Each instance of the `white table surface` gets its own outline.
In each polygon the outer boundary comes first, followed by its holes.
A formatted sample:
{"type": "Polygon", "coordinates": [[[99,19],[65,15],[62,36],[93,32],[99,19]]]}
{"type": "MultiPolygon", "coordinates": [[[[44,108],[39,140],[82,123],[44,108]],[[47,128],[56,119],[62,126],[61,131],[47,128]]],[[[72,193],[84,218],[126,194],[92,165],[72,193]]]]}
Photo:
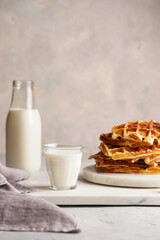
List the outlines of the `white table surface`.
{"type": "Polygon", "coordinates": [[[49,187],[49,180],[47,172],[44,167],[39,171],[31,175],[30,179],[21,183],[28,187],[34,188],[36,191],[28,194],[34,196],[39,197],[58,205],[68,205],[72,206],[77,205],[160,205],[160,188],[142,188],[142,183],[146,185],[146,184],[152,183],[153,186],[159,186],[160,179],[160,175],[152,175],[118,174],[108,174],[101,171],[95,171],[94,162],[87,159],[87,157],[83,157],[83,162],[76,189],[72,190],[57,191],[53,190],[49,187]],[[97,184],[90,181],[92,180],[102,180],[105,182],[114,184],[126,184],[130,182],[136,183],[136,186],[140,186],[138,188],[128,187],[122,187],[106,185],[102,184],[97,184]],[[89,168],[94,169],[94,171],[90,172],[86,171],[82,172],[83,167],[89,164],[89,168]],[[87,173],[88,177],[90,176],[89,182],[83,179],[83,173],[87,173]]]}
{"type": "Polygon", "coordinates": [[[150,239],[159,240],[160,238],[160,207],[154,206],[91,206],[63,206],[63,209],[78,220],[82,230],[80,233],[76,234],[70,233],[54,233],[24,232],[6,232],[0,231],[0,240],[7,240],[11,239],[20,240],[42,240],[59,240],[57,239],[66,240],[73,240],[71,239],[80,240],[101,240],[105,239],[112,240],[118,239],[127,240],[137,239],[136,240],[150,239]]]}

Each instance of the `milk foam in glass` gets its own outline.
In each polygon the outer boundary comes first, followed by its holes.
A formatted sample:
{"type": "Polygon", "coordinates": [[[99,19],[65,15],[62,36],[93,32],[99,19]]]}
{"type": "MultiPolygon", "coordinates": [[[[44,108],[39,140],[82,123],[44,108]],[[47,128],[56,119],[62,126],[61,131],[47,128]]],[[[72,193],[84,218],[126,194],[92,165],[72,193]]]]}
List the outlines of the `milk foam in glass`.
{"type": "Polygon", "coordinates": [[[34,85],[33,81],[28,80],[24,81],[19,81],[15,80],[17,81],[13,81],[13,89],[11,105],[10,109],[7,116],[6,125],[6,164],[8,167],[17,168],[25,170],[29,172],[33,172],[39,170],[41,165],[41,122],[40,115],[38,111],[34,105],[34,98],[33,93],[34,85]]]}
{"type": "Polygon", "coordinates": [[[55,190],[59,190],[72,189],[76,188],[76,185],[78,176],[81,166],[82,150],[82,146],[71,146],[55,144],[48,144],[44,145],[44,151],[46,163],[46,166],[49,177],[51,188],[55,190]]]}

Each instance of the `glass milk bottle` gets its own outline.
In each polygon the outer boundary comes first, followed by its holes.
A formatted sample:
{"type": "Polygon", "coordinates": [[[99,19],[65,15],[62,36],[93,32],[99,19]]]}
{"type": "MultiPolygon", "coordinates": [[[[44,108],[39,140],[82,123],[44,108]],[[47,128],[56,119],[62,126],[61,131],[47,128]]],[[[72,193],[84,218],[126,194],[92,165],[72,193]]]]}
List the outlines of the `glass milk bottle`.
{"type": "Polygon", "coordinates": [[[13,88],[11,104],[8,114],[6,122],[6,165],[9,167],[22,169],[29,172],[33,172],[39,170],[41,165],[41,121],[40,116],[38,111],[34,105],[34,82],[29,80],[24,81],[14,80],[13,83],[13,88]]]}

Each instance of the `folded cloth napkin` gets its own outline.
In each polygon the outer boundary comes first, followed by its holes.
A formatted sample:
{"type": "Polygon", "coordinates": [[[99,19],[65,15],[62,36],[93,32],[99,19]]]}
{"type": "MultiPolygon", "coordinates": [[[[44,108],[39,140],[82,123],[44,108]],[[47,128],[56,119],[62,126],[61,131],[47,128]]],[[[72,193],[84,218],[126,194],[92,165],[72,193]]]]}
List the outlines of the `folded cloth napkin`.
{"type": "Polygon", "coordinates": [[[32,189],[23,186],[14,181],[29,179],[29,174],[21,170],[8,168],[0,164],[0,230],[4,230],[27,231],[40,231],[63,232],[79,232],[80,230],[77,221],[73,219],[70,215],[66,214],[64,210],[57,206],[37,197],[25,195],[24,193],[31,192],[32,189]]]}
{"type": "Polygon", "coordinates": [[[24,171],[19,169],[9,168],[5,166],[0,163],[0,190],[14,191],[15,192],[25,193],[34,191],[33,189],[25,187],[17,183],[17,181],[27,180],[30,176],[30,174],[24,171]]]}
{"type": "Polygon", "coordinates": [[[13,168],[9,168],[5,166],[0,163],[0,174],[1,174],[5,177],[6,177],[8,181],[13,181],[15,182],[28,179],[30,176],[30,174],[29,173],[22,170],[13,168]]]}

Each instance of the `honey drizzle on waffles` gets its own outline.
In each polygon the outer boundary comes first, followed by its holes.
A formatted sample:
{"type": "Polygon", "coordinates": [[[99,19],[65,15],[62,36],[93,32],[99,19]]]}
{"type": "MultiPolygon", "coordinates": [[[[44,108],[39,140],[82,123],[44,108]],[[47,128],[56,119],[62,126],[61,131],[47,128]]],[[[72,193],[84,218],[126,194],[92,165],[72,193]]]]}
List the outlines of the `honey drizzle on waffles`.
{"type": "Polygon", "coordinates": [[[155,174],[160,174],[160,123],[156,122],[152,120],[147,122],[139,120],[135,122],[128,122],[124,124],[119,125],[112,128],[112,132],[108,133],[104,133],[100,135],[101,142],[99,147],[101,151],[96,154],[92,155],[88,158],[90,159],[94,158],[96,162],[96,167],[104,167],[104,172],[117,173],[155,174]]]}

